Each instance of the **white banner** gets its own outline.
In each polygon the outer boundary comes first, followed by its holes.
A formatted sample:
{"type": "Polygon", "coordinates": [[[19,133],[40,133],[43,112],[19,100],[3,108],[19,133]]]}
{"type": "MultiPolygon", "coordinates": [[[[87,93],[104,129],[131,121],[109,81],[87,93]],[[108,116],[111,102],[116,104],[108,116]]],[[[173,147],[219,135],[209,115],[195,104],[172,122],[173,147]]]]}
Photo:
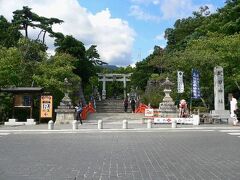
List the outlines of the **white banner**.
{"type": "Polygon", "coordinates": [[[181,71],[177,71],[177,74],[178,78],[177,76],[178,84],[178,93],[183,93],[184,91],[183,75],[183,72],[181,71]]]}
{"type": "Polygon", "coordinates": [[[154,124],[160,123],[163,124],[171,124],[173,120],[176,120],[177,123],[188,124],[193,124],[194,120],[193,118],[154,118],[154,124]]]}

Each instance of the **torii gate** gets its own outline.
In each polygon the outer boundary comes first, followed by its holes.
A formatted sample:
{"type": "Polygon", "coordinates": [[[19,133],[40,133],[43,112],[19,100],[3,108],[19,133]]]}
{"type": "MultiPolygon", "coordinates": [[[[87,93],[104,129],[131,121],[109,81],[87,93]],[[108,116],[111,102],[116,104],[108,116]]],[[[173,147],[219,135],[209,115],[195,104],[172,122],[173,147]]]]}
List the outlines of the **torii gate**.
{"type": "Polygon", "coordinates": [[[126,94],[126,82],[131,80],[128,78],[130,77],[132,73],[126,74],[107,74],[97,73],[98,75],[98,81],[102,81],[103,83],[102,95],[102,99],[106,99],[106,82],[119,81],[123,82],[124,90],[124,99],[127,95],[126,94]]]}

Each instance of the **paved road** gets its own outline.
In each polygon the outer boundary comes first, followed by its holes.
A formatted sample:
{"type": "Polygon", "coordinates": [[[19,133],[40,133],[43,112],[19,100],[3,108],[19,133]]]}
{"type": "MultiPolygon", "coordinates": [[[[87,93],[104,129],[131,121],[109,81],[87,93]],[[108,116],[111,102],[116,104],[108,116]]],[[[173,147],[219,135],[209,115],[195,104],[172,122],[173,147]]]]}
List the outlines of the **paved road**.
{"type": "Polygon", "coordinates": [[[191,179],[198,180],[218,179],[227,180],[227,179],[236,180],[240,179],[240,130],[193,130],[127,131],[80,131],[76,132],[70,131],[56,133],[46,132],[0,132],[0,180],[96,180],[164,180],[187,180],[191,179]]]}

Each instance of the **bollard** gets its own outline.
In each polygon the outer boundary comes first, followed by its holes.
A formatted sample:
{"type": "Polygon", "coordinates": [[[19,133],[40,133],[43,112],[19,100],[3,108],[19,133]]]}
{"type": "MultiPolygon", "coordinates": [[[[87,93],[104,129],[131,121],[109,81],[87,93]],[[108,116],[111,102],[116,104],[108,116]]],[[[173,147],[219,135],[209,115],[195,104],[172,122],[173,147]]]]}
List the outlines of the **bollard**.
{"type": "Polygon", "coordinates": [[[52,120],[51,119],[48,123],[48,130],[53,130],[54,128],[54,124],[52,120]]]}
{"type": "Polygon", "coordinates": [[[121,128],[125,129],[128,129],[128,121],[127,120],[123,120],[123,127],[121,128]]]}
{"type": "Polygon", "coordinates": [[[150,128],[148,129],[152,128],[152,120],[149,119],[147,122],[147,128],[150,128]]]}
{"type": "Polygon", "coordinates": [[[77,130],[78,128],[78,121],[77,120],[73,120],[72,124],[72,128],[73,130],[77,130]]]}
{"type": "Polygon", "coordinates": [[[177,121],[176,120],[172,120],[172,128],[177,128],[177,121]]]}
{"type": "Polygon", "coordinates": [[[98,129],[103,129],[103,121],[102,120],[98,120],[98,129]]]}

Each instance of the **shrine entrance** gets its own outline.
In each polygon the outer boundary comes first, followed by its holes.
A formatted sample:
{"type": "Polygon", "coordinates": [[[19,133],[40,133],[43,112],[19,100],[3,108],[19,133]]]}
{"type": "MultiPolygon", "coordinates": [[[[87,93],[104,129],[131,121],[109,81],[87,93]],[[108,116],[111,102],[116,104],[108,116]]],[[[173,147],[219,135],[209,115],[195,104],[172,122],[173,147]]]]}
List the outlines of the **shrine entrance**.
{"type": "Polygon", "coordinates": [[[120,82],[118,81],[123,82],[124,95],[124,99],[127,95],[126,90],[126,85],[127,81],[130,81],[129,77],[130,77],[132,73],[126,74],[106,74],[98,73],[98,81],[101,82],[99,81],[103,82],[102,89],[102,98],[103,100],[106,99],[107,94],[106,89],[106,82],[113,82],[115,81],[120,82]]]}

